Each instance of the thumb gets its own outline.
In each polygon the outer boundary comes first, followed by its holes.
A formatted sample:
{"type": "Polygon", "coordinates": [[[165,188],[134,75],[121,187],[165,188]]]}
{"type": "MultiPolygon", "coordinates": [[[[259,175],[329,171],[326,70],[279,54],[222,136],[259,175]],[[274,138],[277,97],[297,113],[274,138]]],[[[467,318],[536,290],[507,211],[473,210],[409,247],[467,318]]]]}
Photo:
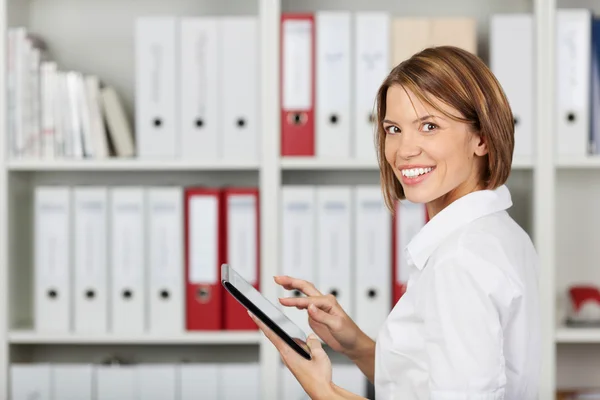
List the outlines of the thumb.
{"type": "Polygon", "coordinates": [[[311,333],[308,337],[307,340],[307,344],[313,357],[318,359],[322,358],[326,354],[319,339],[315,334],[311,333]]]}

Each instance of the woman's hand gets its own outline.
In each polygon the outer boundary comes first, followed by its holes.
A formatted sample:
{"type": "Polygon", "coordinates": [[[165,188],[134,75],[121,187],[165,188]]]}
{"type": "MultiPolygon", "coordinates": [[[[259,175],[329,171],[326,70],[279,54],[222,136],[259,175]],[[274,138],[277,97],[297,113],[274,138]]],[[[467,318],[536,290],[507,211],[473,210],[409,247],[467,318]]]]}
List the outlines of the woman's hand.
{"type": "Polygon", "coordinates": [[[330,360],[317,337],[311,334],[308,338],[307,342],[311,355],[311,360],[306,359],[297,353],[269,328],[253,315],[249,313],[250,316],[267,337],[275,346],[279,352],[283,362],[291,372],[311,399],[337,399],[337,392],[338,388],[332,383],[332,366],[330,360]]]}
{"type": "Polygon", "coordinates": [[[341,307],[334,295],[323,295],[316,289],[312,283],[303,280],[292,278],[288,276],[277,276],[274,281],[287,290],[297,290],[305,294],[308,297],[300,297],[280,298],[279,300],[282,305],[290,307],[295,307],[299,309],[308,309],[309,324],[313,331],[332,349],[337,352],[350,356],[357,347],[360,341],[368,337],[354,322],[341,307]]]}

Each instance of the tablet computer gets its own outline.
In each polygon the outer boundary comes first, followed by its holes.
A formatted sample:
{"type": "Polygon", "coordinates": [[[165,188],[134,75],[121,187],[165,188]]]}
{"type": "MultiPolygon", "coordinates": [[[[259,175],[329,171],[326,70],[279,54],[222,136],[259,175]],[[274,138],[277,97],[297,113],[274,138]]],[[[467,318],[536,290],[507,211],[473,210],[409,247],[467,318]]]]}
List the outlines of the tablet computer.
{"type": "Polygon", "coordinates": [[[303,357],[309,360],[311,359],[311,354],[306,342],[307,338],[305,333],[279,309],[259,292],[228,264],[222,264],[221,269],[221,280],[222,284],[229,294],[266,325],[295,351],[303,357]]]}

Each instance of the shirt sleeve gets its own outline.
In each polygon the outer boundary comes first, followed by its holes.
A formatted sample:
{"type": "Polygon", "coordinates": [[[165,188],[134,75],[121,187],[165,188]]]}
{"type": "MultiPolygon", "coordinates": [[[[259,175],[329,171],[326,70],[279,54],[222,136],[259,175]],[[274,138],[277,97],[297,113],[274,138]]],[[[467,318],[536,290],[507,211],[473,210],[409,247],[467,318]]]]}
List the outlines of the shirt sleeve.
{"type": "Polygon", "coordinates": [[[426,350],[430,374],[429,381],[431,400],[501,400],[505,398],[506,375],[503,342],[502,315],[507,313],[511,300],[511,285],[500,269],[489,260],[464,249],[458,249],[455,254],[432,266],[427,289],[422,297],[426,350]]]}

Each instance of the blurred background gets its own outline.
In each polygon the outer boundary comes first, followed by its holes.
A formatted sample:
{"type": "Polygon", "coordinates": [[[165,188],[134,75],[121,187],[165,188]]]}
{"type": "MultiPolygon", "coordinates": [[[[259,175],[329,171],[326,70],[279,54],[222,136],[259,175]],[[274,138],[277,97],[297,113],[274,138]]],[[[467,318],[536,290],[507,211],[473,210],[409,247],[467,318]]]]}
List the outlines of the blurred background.
{"type": "MultiPolygon", "coordinates": [[[[540,399],[600,398],[600,267],[600,156],[599,106],[600,3],[594,0],[423,0],[418,2],[383,0],[1,0],[4,68],[0,83],[3,93],[0,177],[0,367],[0,399],[174,399],[302,399],[307,397],[280,360],[279,355],[220,284],[220,264],[229,263],[276,305],[278,296],[295,296],[275,286],[272,275],[286,274],[311,281],[324,293],[332,293],[361,328],[373,337],[405,289],[406,271],[402,249],[427,220],[423,206],[399,203],[393,218],[382,201],[374,142],[373,110],[376,90],[391,68],[423,48],[436,45],[457,45],[480,56],[496,75],[508,96],[515,118],[515,148],[512,172],[508,184],[515,205],[508,211],[531,236],[540,255],[544,361],[540,399]]],[[[371,399],[377,398],[372,386],[349,361],[330,350],[335,384],[371,399]]],[[[285,314],[310,333],[304,312],[285,309],[285,314]]]]}

